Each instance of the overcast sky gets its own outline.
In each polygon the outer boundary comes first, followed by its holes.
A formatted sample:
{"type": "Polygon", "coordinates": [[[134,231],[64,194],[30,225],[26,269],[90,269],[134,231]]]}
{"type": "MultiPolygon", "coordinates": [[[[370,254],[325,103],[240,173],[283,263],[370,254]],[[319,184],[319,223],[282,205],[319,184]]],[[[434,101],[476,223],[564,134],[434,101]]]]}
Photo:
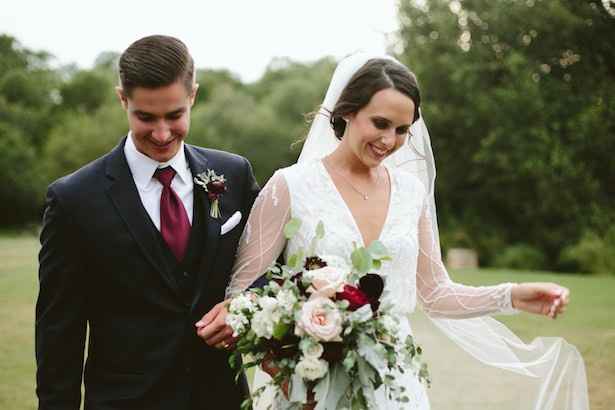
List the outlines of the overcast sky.
{"type": "Polygon", "coordinates": [[[122,51],[134,40],[149,34],[167,34],[176,36],[186,42],[199,68],[226,68],[239,75],[243,81],[257,80],[273,57],[288,57],[300,61],[310,61],[329,55],[341,57],[359,49],[384,51],[385,36],[397,30],[396,11],[397,0],[222,0],[218,1],[200,0],[144,1],[118,0],[94,1],[53,0],[7,0],[0,10],[0,32],[15,36],[26,48],[48,51],[56,57],[56,64],[76,63],[83,68],[89,68],[101,51],[122,51]]]}

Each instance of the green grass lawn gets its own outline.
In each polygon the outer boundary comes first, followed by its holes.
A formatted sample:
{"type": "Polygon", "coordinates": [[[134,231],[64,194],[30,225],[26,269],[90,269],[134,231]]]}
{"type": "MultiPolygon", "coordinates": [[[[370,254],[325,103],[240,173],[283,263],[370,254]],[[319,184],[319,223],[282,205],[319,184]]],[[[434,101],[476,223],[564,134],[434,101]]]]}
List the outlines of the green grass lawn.
{"type": "Polygon", "coordinates": [[[543,272],[526,272],[483,269],[478,271],[460,271],[453,274],[454,280],[467,284],[484,285],[506,282],[553,281],[571,289],[571,298],[570,303],[564,315],[553,320],[533,315],[523,314],[512,316],[499,316],[496,318],[506,324],[527,343],[537,336],[561,336],[577,347],[585,360],[591,409],[596,410],[615,410],[615,278],[607,276],[594,276],[559,274],[543,272]]]}
{"type": "MultiPolygon", "coordinates": [[[[565,315],[554,321],[528,315],[520,315],[500,318],[524,339],[529,341],[536,336],[562,336],[578,347],[586,362],[589,384],[591,408],[595,410],[615,409],[615,278],[600,276],[560,275],[545,273],[517,272],[491,270],[463,271],[454,273],[454,280],[470,284],[491,284],[507,281],[555,281],[570,288],[572,293],[571,303],[565,315]]],[[[0,236],[0,409],[14,410],[35,409],[36,403],[34,391],[35,369],[33,348],[34,326],[34,307],[37,291],[37,263],[38,241],[32,236],[6,236],[0,236]]]]}

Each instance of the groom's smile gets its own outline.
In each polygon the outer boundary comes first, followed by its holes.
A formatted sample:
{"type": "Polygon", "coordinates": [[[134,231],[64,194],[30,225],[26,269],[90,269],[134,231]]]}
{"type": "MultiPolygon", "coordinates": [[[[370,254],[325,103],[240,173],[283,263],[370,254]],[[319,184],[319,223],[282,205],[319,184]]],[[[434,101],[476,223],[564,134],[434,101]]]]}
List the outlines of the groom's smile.
{"type": "Polygon", "coordinates": [[[193,103],[197,87],[195,86],[190,94],[182,83],[176,82],[170,85],[153,89],[138,87],[133,90],[130,96],[123,95],[122,90],[118,91],[122,104],[127,112],[129,124],[135,146],[143,154],[159,162],[167,162],[177,153],[188,132],[190,123],[190,110],[193,103]]]}

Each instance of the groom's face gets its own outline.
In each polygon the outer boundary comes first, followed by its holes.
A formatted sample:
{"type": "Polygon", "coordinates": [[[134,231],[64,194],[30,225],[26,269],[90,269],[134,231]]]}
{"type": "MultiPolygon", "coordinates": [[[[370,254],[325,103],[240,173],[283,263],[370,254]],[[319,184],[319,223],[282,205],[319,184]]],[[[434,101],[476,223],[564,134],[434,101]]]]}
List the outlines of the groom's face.
{"type": "Polygon", "coordinates": [[[137,87],[128,95],[118,88],[118,95],[127,114],[129,125],[136,148],[145,155],[159,162],[168,162],[178,151],[189,130],[190,120],[190,111],[195,99],[197,86],[196,84],[190,93],[182,83],[178,81],[168,86],[152,89],[137,87]]]}

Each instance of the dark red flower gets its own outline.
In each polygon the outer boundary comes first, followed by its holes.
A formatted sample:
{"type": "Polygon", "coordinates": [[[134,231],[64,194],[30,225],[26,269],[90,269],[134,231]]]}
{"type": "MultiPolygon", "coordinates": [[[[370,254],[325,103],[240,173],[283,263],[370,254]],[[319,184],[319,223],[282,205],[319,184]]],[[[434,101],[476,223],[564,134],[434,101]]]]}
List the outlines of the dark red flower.
{"type": "Polygon", "coordinates": [[[303,278],[303,272],[298,272],[290,278],[291,281],[295,283],[302,295],[307,296],[307,289],[302,280],[303,278]]]}
{"type": "Polygon", "coordinates": [[[320,258],[316,256],[310,256],[312,257],[307,257],[305,262],[304,267],[307,270],[314,270],[326,267],[327,263],[323,260],[320,258]]]}
{"type": "Polygon", "coordinates": [[[208,193],[219,196],[226,192],[226,186],[224,182],[225,181],[216,180],[212,181],[207,184],[207,189],[208,193]]]}
{"type": "Polygon", "coordinates": [[[359,281],[359,289],[364,292],[367,296],[371,305],[373,311],[376,312],[380,305],[379,299],[383,292],[384,288],[384,281],[380,275],[368,273],[362,277],[359,281]]]}
{"type": "Polygon", "coordinates": [[[332,363],[341,362],[344,356],[343,347],[344,349],[343,343],[339,342],[326,342],[322,343],[324,350],[322,355],[322,359],[326,360],[327,362],[332,363]]]}
{"type": "Polygon", "coordinates": [[[344,285],[344,288],[342,292],[336,292],[336,300],[347,300],[350,304],[348,309],[351,311],[354,311],[365,305],[370,303],[368,296],[361,290],[356,287],[349,285],[344,285]]]}

